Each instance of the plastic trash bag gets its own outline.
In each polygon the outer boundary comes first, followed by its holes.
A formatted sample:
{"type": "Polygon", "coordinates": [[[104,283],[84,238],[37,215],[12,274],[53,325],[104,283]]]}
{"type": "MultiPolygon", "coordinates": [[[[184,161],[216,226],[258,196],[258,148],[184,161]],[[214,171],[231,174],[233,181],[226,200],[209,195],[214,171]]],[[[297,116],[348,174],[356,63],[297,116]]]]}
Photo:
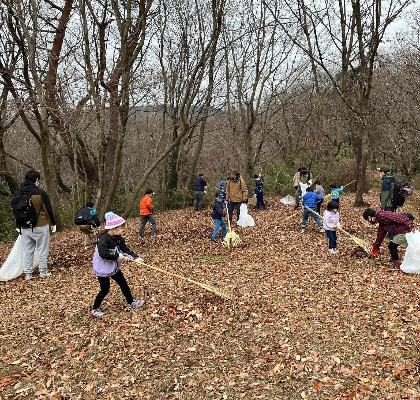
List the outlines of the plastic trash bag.
{"type": "Polygon", "coordinates": [[[295,198],[289,195],[286,196],[280,199],[280,203],[284,205],[294,205],[295,203],[295,198]]]}
{"type": "Polygon", "coordinates": [[[406,234],[406,237],[408,245],[405,254],[403,261],[400,268],[402,272],[409,273],[415,273],[420,274],[420,231],[411,232],[406,234]]]}
{"type": "MultiPolygon", "coordinates": [[[[0,269],[0,281],[6,281],[14,279],[21,275],[23,272],[23,252],[22,237],[23,236],[19,235],[9,255],[0,269]]],[[[39,262],[39,255],[37,251],[35,251],[34,258],[34,267],[38,266],[39,262]]]]}
{"type": "Polygon", "coordinates": [[[242,227],[246,227],[255,226],[255,223],[253,218],[248,213],[248,208],[246,204],[244,202],[240,207],[240,216],[238,222],[237,220],[237,225],[241,226],[242,227]]]}

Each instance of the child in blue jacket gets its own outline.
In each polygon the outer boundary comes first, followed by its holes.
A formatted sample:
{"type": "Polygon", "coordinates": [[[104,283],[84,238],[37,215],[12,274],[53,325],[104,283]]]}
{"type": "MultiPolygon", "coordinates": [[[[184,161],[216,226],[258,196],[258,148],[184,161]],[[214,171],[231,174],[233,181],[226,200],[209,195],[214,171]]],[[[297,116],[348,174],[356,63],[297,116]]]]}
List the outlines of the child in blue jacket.
{"type": "Polygon", "coordinates": [[[310,215],[317,225],[320,232],[324,233],[323,227],[319,217],[316,212],[317,210],[317,202],[324,200],[324,197],[314,192],[312,187],[308,187],[306,194],[303,197],[302,201],[304,210],[303,215],[303,219],[301,224],[302,232],[304,232],[308,224],[309,215],[310,215]]]}
{"type": "Polygon", "coordinates": [[[215,242],[217,238],[220,229],[222,230],[221,235],[222,233],[222,239],[224,239],[227,233],[226,225],[224,221],[225,211],[225,202],[221,196],[217,192],[215,195],[215,201],[213,205],[213,210],[211,216],[213,220],[214,224],[214,229],[211,238],[212,241],[215,242]]]}

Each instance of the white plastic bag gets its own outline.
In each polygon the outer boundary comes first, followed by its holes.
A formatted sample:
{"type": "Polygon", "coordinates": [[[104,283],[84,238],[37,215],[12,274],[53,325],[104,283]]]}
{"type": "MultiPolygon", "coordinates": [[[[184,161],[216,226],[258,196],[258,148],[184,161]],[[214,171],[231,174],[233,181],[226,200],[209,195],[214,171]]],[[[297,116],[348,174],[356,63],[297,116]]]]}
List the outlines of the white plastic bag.
{"type": "MultiPolygon", "coordinates": [[[[6,281],[14,279],[21,275],[23,272],[23,254],[22,237],[23,236],[19,235],[9,255],[0,269],[0,281],[6,281]]],[[[39,255],[37,251],[35,251],[34,258],[34,267],[38,266],[39,262],[39,255]]]]}
{"type": "Polygon", "coordinates": [[[415,273],[420,274],[420,231],[411,232],[406,234],[406,237],[408,245],[405,254],[404,259],[402,263],[400,268],[402,272],[409,273],[415,273]]]}
{"type": "Polygon", "coordinates": [[[286,196],[280,199],[280,202],[284,205],[294,205],[295,203],[295,198],[289,195],[286,196]]]}
{"type": "Polygon", "coordinates": [[[238,222],[237,220],[237,225],[241,226],[242,227],[250,227],[255,225],[255,223],[252,217],[248,213],[248,208],[246,204],[244,203],[242,203],[240,207],[240,216],[238,222]]]}

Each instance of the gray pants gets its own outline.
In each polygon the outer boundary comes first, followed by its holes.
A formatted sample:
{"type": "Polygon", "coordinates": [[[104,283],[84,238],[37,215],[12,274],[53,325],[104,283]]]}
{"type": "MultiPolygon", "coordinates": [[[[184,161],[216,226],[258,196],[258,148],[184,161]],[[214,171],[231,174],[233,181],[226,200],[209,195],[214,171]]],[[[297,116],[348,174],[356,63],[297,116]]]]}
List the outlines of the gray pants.
{"type": "Polygon", "coordinates": [[[152,235],[156,233],[157,227],[155,217],[154,219],[153,215],[150,215],[146,216],[141,216],[141,221],[140,226],[138,231],[141,237],[143,237],[146,223],[149,221],[151,224],[152,225],[151,232],[152,235]]]}
{"type": "Polygon", "coordinates": [[[32,274],[34,254],[36,248],[39,255],[39,271],[42,275],[48,272],[47,262],[49,253],[49,245],[50,241],[49,224],[41,227],[29,228],[22,229],[23,258],[24,268],[24,274],[32,274]]]}
{"type": "Polygon", "coordinates": [[[196,211],[200,211],[203,210],[204,206],[204,192],[200,191],[194,191],[194,208],[196,211]]]}

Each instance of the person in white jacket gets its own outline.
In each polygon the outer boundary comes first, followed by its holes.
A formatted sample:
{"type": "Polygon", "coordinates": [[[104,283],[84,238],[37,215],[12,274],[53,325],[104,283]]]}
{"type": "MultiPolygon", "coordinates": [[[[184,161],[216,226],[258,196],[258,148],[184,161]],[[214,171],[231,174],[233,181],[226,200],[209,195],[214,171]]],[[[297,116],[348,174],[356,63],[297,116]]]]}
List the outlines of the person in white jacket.
{"type": "Polygon", "coordinates": [[[328,241],[329,252],[332,256],[337,253],[337,231],[336,233],[337,228],[341,227],[340,222],[339,208],[339,204],[335,201],[330,201],[327,206],[327,208],[323,216],[323,227],[325,231],[328,241]]]}

